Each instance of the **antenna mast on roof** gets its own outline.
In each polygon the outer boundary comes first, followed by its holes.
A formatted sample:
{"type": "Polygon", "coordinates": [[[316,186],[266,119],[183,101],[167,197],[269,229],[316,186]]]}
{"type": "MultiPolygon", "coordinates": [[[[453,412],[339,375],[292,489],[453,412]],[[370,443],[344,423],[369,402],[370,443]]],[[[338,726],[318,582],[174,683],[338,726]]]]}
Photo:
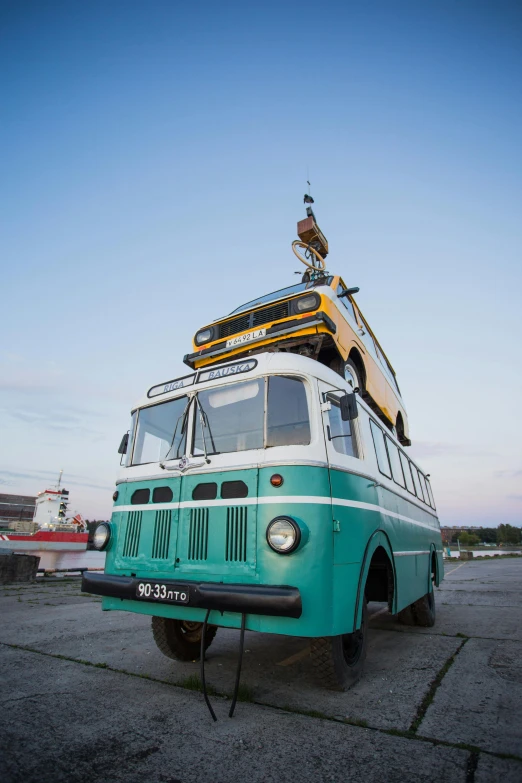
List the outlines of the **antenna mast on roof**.
{"type": "Polygon", "coordinates": [[[328,254],[328,241],[318,226],[314,212],[311,205],[314,204],[314,200],[310,193],[311,187],[310,181],[307,179],[308,189],[308,193],[305,193],[303,200],[306,207],[306,218],[298,222],[297,229],[299,240],[294,240],[292,247],[294,253],[304,265],[308,267],[308,271],[305,274],[308,280],[326,276],[325,264],[324,260],[328,254]],[[297,248],[304,249],[304,258],[297,250],[297,248]]]}

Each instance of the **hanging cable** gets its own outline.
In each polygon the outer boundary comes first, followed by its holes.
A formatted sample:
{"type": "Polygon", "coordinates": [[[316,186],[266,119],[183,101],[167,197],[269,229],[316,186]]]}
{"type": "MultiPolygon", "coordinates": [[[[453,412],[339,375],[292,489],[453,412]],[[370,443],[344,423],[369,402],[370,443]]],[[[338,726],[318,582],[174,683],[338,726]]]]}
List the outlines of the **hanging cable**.
{"type": "Polygon", "coordinates": [[[229,718],[232,718],[236,705],[240,681],[244,643],[244,639],[246,618],[246,614],[242,613],[241,629],[239,654],[235,685],[232,703],[229,713],[229,718]]]}
{"type": "Polygon", "coordinates": [[[200,672],[202,685],[202,689],[205,701],[211,715],[214,721],[218,721],[208,697],[206,686],[205,675],[205,639],[208,619],[210,614],[211,609],[208,609],[205,618],[203,625],[201,639],[200,662],[200,672]]]}

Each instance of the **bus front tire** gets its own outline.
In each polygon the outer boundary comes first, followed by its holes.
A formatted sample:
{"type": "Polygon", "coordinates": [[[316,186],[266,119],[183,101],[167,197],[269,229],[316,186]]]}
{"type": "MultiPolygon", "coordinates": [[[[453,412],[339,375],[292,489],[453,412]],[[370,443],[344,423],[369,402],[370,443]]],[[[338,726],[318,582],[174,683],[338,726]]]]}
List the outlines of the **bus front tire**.
{"type": "MultiPolygon", "coordinates": [[[[172,659],[182,661],[193,661],[200,658],[203,623],[183,621],[160,617],[152,617],[152,631],[155,643],[161,652],[166,656],[172,659]]],[[[214,639],[217,631],[217,626],[208,624],[206,629],[205,640],[205,652],[214,639]]]]}
{"type": "Polygon", "coordinates": [[[367,648],[368,608],[365,600],[364,604],[361,628],[352,633],[330,637],[312,638],[311,643],[311,656],[315,672],[318,678],[325,687],[334,690],[346,691],[360,679],[363,671],[367,648]]]}

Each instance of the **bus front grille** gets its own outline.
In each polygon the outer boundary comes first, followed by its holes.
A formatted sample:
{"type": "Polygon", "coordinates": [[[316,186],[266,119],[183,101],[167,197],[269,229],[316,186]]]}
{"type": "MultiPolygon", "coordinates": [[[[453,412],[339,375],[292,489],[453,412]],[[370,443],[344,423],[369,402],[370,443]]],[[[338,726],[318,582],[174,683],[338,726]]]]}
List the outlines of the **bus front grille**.
{"type": "Polygon", "coordinates": [[[225,560],[228,562],[246,562],[247,558],[247,506],[240,507],[227,507],[225,550],[225,560]]]}
{"type": "Polygon", "coordinates": [[[255,327],[261,326],[268,323],[286,318],[289,314],[289,301],[284,301],[237,317],[219,325],[219,338],[229,337],[255,327]]]}
{"type": "Polygon", "coordinates": [[[134,558],[138,556],[142,519],[142,511],[131,511],[128,516],[123,551],[123,556],[134,558]]]}
{"type": "Polygon", "coordinates": [[[169,549],[171,525],[171,509],[156,511],[155,523],[152,548],[152,559],[167,559],[169,549]]]}
{"type": "Polygon", "coordinates": [[[191,510],[189,529],[188,552],[188,561],[203,561],[207,559],[208,549],[208,524],[209,512],[208,508],[196,508],[191,510]]]}

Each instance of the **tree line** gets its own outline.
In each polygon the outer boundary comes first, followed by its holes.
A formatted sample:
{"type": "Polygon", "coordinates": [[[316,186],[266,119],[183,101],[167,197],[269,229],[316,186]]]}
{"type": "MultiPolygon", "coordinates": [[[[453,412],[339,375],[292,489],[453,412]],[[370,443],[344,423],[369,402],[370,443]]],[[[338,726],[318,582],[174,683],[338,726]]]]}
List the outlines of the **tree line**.
{"type": "Polygon", "coordinates": [[[465,546],[477,545],[482,543],[486,544],[509,545],[520,545],[522,542],[522,532],[521,528],[507,524],[502,524],[495,528],[482,528],[477,531],[458,530],[450,534],[445,543],[457,543],[457,540],[465,546]]]}

